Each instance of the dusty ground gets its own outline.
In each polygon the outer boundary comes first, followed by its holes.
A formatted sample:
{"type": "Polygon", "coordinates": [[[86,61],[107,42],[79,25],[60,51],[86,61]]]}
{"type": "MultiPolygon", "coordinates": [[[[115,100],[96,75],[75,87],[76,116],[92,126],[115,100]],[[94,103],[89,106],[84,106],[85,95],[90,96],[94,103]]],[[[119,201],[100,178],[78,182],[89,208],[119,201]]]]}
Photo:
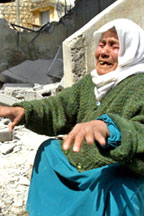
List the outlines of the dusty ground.
{"type": "MultiPolygon", "coordinates": [[[[24,126],[19,126],[15,128],[13,136],[13,140],[5,142],[0,142],[0,198],[0,216],[26,216],[28,215],[25,210],[25,206],[29,187],[32,168],[35,155],[37,149],[42,142],[49,137],[38,135],[28,130],[24,126]],[[4,149],[9,149],[8,152],[4,149]]],[[[3,121],[0,119],[1,127],[3,123],[4,124],[8,124],[7,121],[3,121]]]]}

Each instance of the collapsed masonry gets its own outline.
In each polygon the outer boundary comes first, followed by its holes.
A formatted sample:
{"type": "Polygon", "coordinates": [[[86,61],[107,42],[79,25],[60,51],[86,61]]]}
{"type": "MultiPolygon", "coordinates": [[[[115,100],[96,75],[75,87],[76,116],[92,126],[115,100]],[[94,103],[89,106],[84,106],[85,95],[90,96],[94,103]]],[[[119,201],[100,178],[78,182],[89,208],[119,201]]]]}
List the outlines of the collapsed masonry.
{"type": "MultiPolygon", "coordinates": [[[[1,169],[0,176],[1,181],[0,184],[0,191],[1,195],[0,204],[0,216],[27,216],[25,208],[30,181],[32,169],[36,151],[41,143],[47,139],[49,139],[49,137],[43,135],[39,135],[27,129],[23,126],[16,126],[12,133],[9,132],[9,128],[8,126],[10,122],[8,118],[0,118],[0,171],[1,169]]],[[[11,105],[16,102],[27,100],[31,100],[35,99],[38,100],[44,97],[48,97],[50,95],[54,95],[63,88],[62,80],[61,82],[43,85],[39,84],[31,84],[27,83],[19,84],[8,83],[4,84],[0,91],[0,104],[5,105],[11,105]]]]}
{"type": "MultiPolygon", "coordinates": [[[[23,216],[27,215],[25,208],[27,197],[28,190],[30,182],[31,174],[33,163],[36,151],[39,146],[44,140],[49,139],[49,137],[37,134],[27,129],[23,126],[16,126],[13,132],[11,134],[8,126],[10,122],[7,118],[0,118],[0,180],[1,178],[0,187],[1,198],[0,201],[0,216],[17,216],[15,215],[23,216]]],[[[17,102],[34,100],[38,100],[55,94],[63,89],[63,82],[62,78],[63,74],[63,69],[62,65],[63,63],[61,58],[51,59],[52,60],[41,59],[33,61],[28,60],[18,65],[11,68],[0,73],[0,81],[1,85],[0,92],[0,105],[10,106],[17,102]]]]}
{"type": "MultiPolygon", "coordinates": [[[[61,82],[59,82],[48,84],[42,85],[37,83],[33,84],[29,83],[9,83],[3,84],[2,88],[0,90],[0,105],[11,106],[15,103],[21,102],[24,101],[39,100],[45,97],[51,96],[56,94],[56,93],[60,91],[64,88],[63,86],[63,82],[61,79],[61,82]]],[[[0,131],[0,141],[6,141],[6,138],[3,138],[3,137],[0,131]]],[[[9,141],[10,138],[10,135],[7,135],[9,141]]],[[[5,134],[4,136],[6,136],[5,134]]]]}

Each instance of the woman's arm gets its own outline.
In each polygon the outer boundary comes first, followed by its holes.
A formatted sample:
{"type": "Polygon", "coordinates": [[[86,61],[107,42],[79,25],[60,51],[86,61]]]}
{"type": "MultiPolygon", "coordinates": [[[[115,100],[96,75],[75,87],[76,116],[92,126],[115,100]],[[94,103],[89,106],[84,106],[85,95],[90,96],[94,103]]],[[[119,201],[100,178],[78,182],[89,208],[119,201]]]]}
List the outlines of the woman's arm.
{"type": "Polygon", "coordinates": [[[25,118],[23,123],[24,123],[27,128],[37,133],[52,136],[60,134],[65,134],[69,132],[76,123],[77,119],[77,116],[79,108],[79,102],[80,98],[79,94],[80,94],[83,83],[83,79],[71,87],[63,90],[55,96],[51,96],[47,98],[41,99],[43,100],[27,101],[15,104],[13,105],[15,106],[19,106],[24,108],[25,110],[25,118]]]}

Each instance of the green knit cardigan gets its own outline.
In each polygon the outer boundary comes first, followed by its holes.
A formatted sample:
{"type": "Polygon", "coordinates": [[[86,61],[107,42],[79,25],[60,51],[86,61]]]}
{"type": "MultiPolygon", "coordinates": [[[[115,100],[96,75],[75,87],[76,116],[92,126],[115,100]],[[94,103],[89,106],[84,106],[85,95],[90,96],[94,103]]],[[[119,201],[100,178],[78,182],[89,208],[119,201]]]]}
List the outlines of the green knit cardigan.
{"type": "Polygon", "coordinates": [[[144,89],[144,74],[138,74],[129,77],[118,84],[115,88],[111,89],[101,101],[101,105],[97,107],[94,92],[94,84],[92,83],[91,76],[87,75],[78,82],[69,88],[66,88],[55,96],[50,96],[49,98],[16,104],[13,106],[21,106],[25,108],[25,118],[23,122],[27,128],[37,133],[52,136],[63,134],[67,134],[73,127],[76,123],[94,120],[103,114],[107,114],[115,123],[119,129],[121,134],[121,144],[114,149],[112,148],[104,149],[96,142],[92,145],[88,145],[84,141],[80,153],[73,152],[72,149],[64,152],[70,163],[80,171],[82,171],[114,163],[119,163],[135,173],[144,175],[144,89]]]}

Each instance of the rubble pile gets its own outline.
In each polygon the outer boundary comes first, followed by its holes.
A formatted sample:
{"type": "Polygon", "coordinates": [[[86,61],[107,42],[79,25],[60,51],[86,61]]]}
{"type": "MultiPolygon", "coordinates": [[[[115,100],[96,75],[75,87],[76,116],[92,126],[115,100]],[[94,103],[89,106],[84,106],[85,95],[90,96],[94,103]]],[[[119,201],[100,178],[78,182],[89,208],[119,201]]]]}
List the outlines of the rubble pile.
{"type": "MultiPolygon", "coordinates": [[[[27,129],[23,126],[16,126],[12,134],[11,132],[10,134],[8,126],[10,122],[7,118],[0,118],[0,192],[1,196],[0,201],[0,216],[26,216],[28,215],[25,208],[32,170],[34,159],[36,152],[40,144],[49,137],[43,135],[39,135],[27,129]]],[[[16,85],[9,85],[7,84],[0,90],[0,104],[8,105],[12,105],[15,101],[15,100],[20,101],[27,100],[40,99],[44,96],[53,95],[63,87],[59,83],[42,86],[37,84],[32,87],[19,87],[16,85]],[[2,95],[11,98],[11,100],[3,100],[6,98],[1,96],[2,95]],[[10,104],[7,102],[10,101],[10,104]]]]}
{"type": "Polygon", "coordinates": [[[30,86],[30,84],[28,83],[22,83],[16,84],[10,83],[4,84],[0,90],[0,105],[10,105],[10,106],[15,103],[23,101],[38,100],[43,98],[44,97],[52,96],[63,89],[63,79],[62,81],[58,83],[54,83],[46,85],[43,85],[36,83],[30,86]]]}

